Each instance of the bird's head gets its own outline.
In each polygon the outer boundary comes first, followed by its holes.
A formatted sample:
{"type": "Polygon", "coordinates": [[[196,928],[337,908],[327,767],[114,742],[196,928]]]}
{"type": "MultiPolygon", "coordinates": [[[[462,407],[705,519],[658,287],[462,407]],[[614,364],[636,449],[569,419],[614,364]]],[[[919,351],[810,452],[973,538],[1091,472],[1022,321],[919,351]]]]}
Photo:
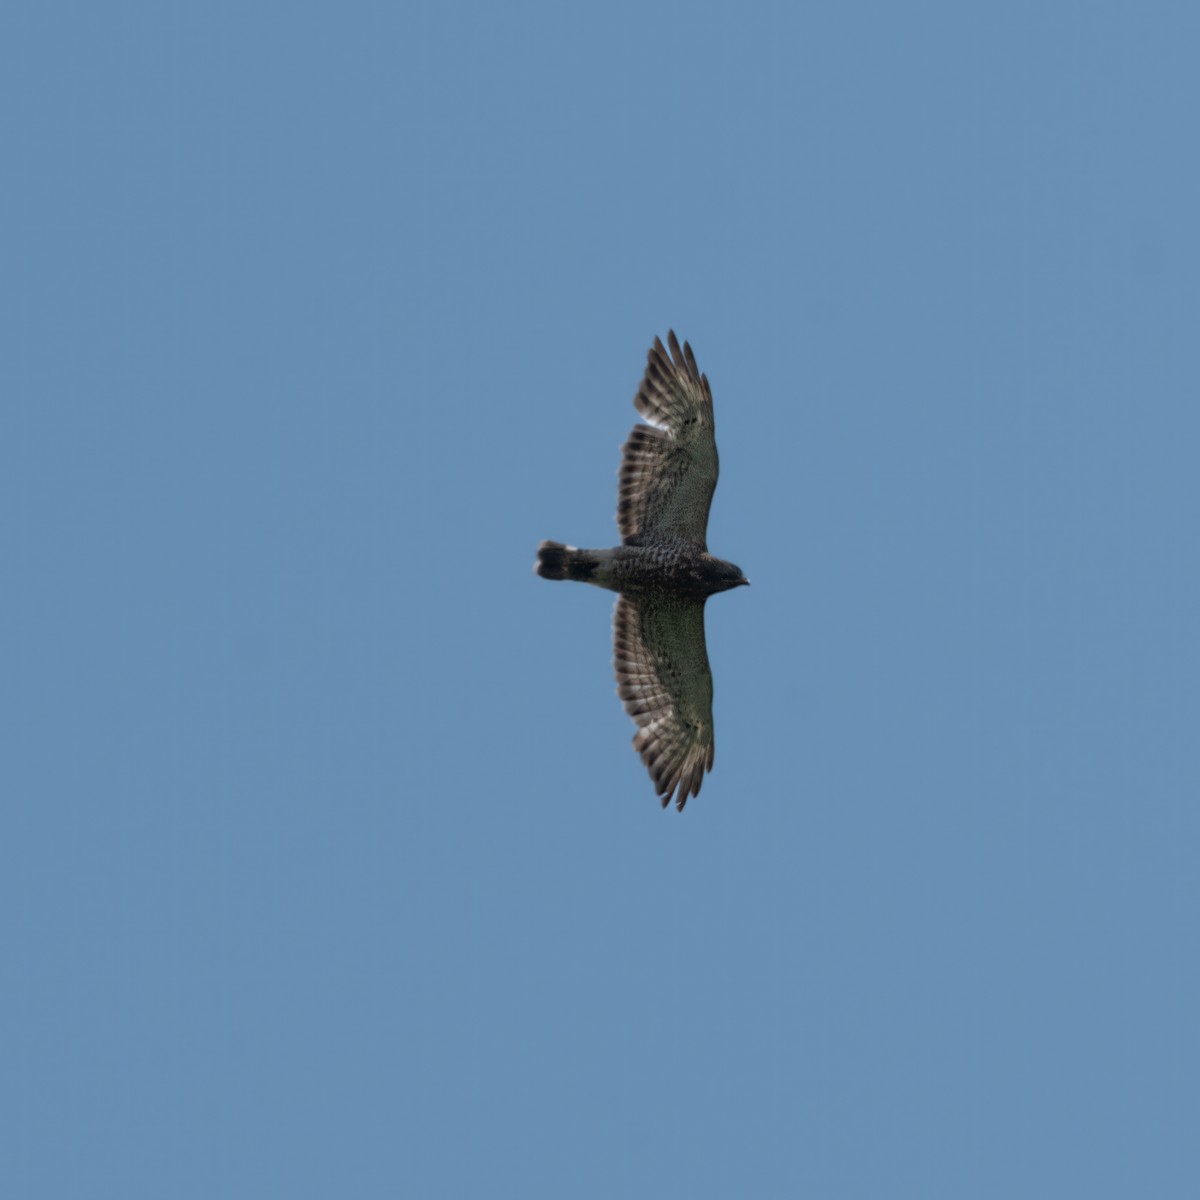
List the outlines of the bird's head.
{"type": "Polygon", "coordinates": [[[735,564],[715,559],[714,581],[718,590],[727,590],[739,586],[749,586],[750,582],[744,575],[741,569],[735,564]]]}

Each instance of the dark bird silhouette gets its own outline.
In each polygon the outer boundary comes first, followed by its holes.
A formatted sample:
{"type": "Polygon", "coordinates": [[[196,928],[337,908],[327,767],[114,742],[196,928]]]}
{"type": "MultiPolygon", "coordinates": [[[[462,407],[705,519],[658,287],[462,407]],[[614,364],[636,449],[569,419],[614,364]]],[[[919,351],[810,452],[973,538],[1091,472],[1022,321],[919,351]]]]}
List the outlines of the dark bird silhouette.
{"type": "Polygon", "coordinates": [[[668,334],[670,353],[656,337],[634,405],[650,424],[636,424],[622,450],[617,521],[623,544],[612,549],[586,550],[547,540],[540,543],[535,571],[545,579],[584,581],[619,593],[614,615],[615,669],[619,695],[638,729],[633,742],[652,778],[664,809],[673,797],[679,810],[699,792],[705,771],[711,771],[714,758],[711,673],[705,645],[704,606],[708,596],[749,582],[738,567],[709,555],[706,543],[707,519],[718,475],[711,389],[686,341],[681,349],[673,331],[668,334]]]}

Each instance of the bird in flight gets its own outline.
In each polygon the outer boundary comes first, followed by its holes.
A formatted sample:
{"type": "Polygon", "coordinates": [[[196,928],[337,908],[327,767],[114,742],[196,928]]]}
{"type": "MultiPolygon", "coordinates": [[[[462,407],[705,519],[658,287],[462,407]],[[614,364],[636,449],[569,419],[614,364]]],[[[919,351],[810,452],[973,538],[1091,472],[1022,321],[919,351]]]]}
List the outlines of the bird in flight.
{"type": "Polygon", "coordinates": [[[698,795],[705,771],[711,771],[714,759],[711,673],[705,645],[704,606],[709,595],[749,583],[739,567],[710,555],[706,543],[707,519],[718,475],[711,388],[687,342],[681,347],[673,331],[668,333],[668,350],[657,337],[633,405],[650,424],[636,424],[622,449],[617,522],[622,544],[612,549],[588,550],[546,540],[540,543],[535,571],[544,579],[584,581],[619,593],[614,615],[614,663],[619,695],[638,729],[632,743],[648,770],[664,808],[673,799],[681,812],[689,796],[698,795]]]}

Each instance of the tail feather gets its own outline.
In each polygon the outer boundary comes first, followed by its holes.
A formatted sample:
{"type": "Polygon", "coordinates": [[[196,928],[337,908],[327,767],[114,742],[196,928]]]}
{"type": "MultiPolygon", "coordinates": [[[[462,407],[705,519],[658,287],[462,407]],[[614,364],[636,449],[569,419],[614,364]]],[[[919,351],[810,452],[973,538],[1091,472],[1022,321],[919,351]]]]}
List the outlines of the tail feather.
{"type": "Polygon", "coordinates": [[[600,559],[594,552],[551,541],[542,541],[538,549],[538,560],[535,566],[536,573],[543,578],[553,580],[573,580],[587,582],[593,580],[600,565],[600,559]]]}

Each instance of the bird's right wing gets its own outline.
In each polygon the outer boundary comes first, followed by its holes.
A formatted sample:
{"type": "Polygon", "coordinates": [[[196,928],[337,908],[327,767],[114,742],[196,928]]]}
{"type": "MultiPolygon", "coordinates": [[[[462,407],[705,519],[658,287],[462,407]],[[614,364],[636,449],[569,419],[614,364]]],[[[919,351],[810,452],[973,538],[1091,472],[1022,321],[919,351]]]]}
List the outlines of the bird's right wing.
{"type": "Polygon", "coordinates": [[[614,663],[619,693],[625,708],[639,728],[632,742],[650,773],[664,808],[675,793],[676,808],[682,810],[688,797],[699,794],[704,773],[712,768],[714,757],[712,704],[713,684],[705,646],[704,598],[687,598],[658,593],[639,593],[636,599],[624,594],[618,598],[614,616],[614,663]]]}
{"type": "Polygon", "coordinates": [[[636,424],[624,446],[619,482],[618,528],[625,542],[639,535],[681,538],[705,550],[707,519],[718,475],[718,460],[714,432],[712,394],[707,378],[699,372],[692,349],[685,341],[682,351],[673,331],[668,333],[669,354],[658,338],[648,355],[647,369],[633,404],[651,425],[636,424]]]}

